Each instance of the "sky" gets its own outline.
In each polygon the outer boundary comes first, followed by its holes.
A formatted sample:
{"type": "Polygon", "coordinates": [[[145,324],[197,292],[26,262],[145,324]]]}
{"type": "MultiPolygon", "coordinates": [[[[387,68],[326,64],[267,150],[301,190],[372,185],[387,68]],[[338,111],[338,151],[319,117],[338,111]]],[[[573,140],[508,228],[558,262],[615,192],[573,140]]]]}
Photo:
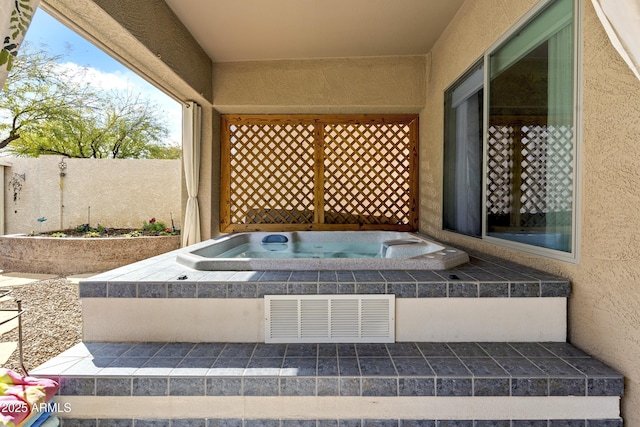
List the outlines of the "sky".
{"type": "Polygon", "coordinates": [[[180,144],[181,138],[181,125],[182,116],[180,104],[150,84],[116,60],[62,24],[43,10],[38,8],[25,37],[25,41],[34,46],[42,45],[51,55],[65,55],[62,61],[65,67],[88,67],[87,76],[92,84],[106,90],[112,89],[129,90],[134,93],[139,93],[163,110],[169,131],[168,143],[180,144]]]}

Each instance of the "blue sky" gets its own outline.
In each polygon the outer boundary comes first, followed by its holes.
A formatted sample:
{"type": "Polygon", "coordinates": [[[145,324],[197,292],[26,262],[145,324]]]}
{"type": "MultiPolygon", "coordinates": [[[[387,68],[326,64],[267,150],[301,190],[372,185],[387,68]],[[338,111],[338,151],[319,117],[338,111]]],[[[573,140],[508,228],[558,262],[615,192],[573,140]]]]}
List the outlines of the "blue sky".
{"type": "Polygon", "coordinates": [[[170,134],[168,142],[179,144],[181,136],[181,109],[180,104],[160,91],[120,63],[62,24],[39,7],[26,34],[25,41],[33,45],[43,45],[50,54],[57,55],[65,55],[63,62],[68,66],[88,67],[90,72],[87,74],[93,84],[105,89],[128,89],[135,93],[141,93],[144,97],[149,99],[164,112],[170,134]]]}

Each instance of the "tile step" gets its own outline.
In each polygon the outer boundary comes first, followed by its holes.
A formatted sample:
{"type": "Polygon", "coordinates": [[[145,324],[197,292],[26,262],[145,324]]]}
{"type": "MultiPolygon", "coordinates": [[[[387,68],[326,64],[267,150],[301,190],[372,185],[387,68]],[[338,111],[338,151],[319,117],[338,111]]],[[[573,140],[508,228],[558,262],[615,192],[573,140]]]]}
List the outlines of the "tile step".
{"type": "Polygon", "coordinates": [[[598,419],[512,420],[493,420],[489,419],[477,420],[448,420],[422,419],[418,420],[406,419],[395,420],[383,419],[368,420],[364,419],[329,419],[307,420],[279,419],[228,419],[204,418],[160,419],[156,418],[140,419],[95,419],[61,418],[61,427],[99,427],[110,426],[125,427],[129,426],[142,427],[623,427],[622,419],[598,419]]]}
{"type": "Polygon", "coordinates": [[[475,426],[585,426],[620,427],[620,397],[623,392],[623,377],[612,369],[567,343],[549,342],[488,343],[480,342],[453,343],[409,342],[389,344],[275,344],[253,343],[89,343],[79,344],[32,371],[31,375],[50,377],[61,381],[61,388],[54,401],[71,411],[59,415],[67,425],[162,426],[197,425],[224,427],[318,427],[336,424],[373,427],[475,426]]]}
{"type": "Polygon", "coordinates": [[[204,396],[227,397],[243,396],[390,397],[558,397],[569,396],[592,397],[618,397],[623,394],[624,380],[619,373],[568,343],[556,342],[485,343],[481,342],[452,343],[410,342],[387,344],[279,344],[245,343],[107,343],[90,342],[79,344],[31,371],[32,375],[60,379],[60,396],[204,396]]]}
{"type": "Polygon", "coordinates": [[[69,410],[57,416],[64,418],[93,419],[142,419],[155,418],[164,420],[189,418],[194,419],[243,420],[297,420],[309,422],[320,419],[349,420],[365,420],[368,425],[375,420],[397,421],[402,420],[614,420],[620,418],[620,397],[612,397],[400,397],[349,397],[283,396],[274,397],[260,396],[253,397],[247,396],[151,396],[58,396],[53,400],[61,407],[69,410]]]}

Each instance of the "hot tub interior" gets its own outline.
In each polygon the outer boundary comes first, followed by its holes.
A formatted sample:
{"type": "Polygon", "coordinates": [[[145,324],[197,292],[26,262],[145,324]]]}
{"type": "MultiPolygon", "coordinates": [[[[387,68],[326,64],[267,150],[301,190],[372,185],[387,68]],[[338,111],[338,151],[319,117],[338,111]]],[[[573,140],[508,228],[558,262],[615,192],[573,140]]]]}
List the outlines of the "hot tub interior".
{"type": "Polygon", "coordinates": [[[382,231],[352,231],[338,232],[305,231],[301,232],[256,232],[231,234],[186,248],[178,254],[177,262],[198,270],[296,270],[315,269],[319,270],[396,269],[447,269],[468,261],[468,257],[465,252],[434,242],[418,234],[382,231]]]}

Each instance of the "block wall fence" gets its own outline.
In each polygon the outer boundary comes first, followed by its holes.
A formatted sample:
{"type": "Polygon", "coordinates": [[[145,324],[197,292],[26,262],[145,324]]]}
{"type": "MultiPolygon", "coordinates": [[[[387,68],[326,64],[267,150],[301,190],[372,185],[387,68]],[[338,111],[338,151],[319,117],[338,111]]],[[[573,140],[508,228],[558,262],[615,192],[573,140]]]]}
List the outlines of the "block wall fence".
{"type": "Polygon", "coordinates": [[[172,218],[176,228],[181,228],[182,219],[181,198],[182,187],[181,160],[119,159],[73,159],[60,156],[43,156],[39,158],[3,158],[0,164],[0,183],[2,187],[0,202],[0,234],[27,234],[32,231],[43,232],[67,229],[88,223],[94,227],[98,224],[112,228],[140,228],[144,222],[154,218],[170,226],[172,218]]]}

